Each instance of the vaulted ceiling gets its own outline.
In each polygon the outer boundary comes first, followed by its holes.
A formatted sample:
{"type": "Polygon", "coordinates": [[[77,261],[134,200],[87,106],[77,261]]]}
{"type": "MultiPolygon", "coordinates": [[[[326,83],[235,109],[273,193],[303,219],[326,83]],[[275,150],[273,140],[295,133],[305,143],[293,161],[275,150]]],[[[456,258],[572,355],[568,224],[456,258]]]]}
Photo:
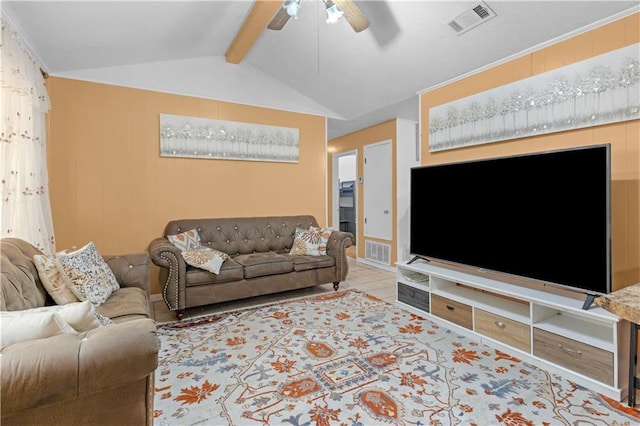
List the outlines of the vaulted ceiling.
{"type": "Polygon", "coordinates": [[[638,11],[639,1],[489,1],[483,2],[496,16],[465,32],[457,33],[447,22],[480,3],[476,1],[355,0],[369,20],[369,29],[356,33],[343,18],[335,24],[327,24],[324,4],[319,0],[302,0],[297,19],[290,18],[282,30],[276,31],[264,28],[281,2],[234,0],[228,1],[1,1],[2,15],[14,25],[51,75],[236,102],[327,116],[329,139],[396,117],[418,121],[418,93],[496,63],[638,11]]]}

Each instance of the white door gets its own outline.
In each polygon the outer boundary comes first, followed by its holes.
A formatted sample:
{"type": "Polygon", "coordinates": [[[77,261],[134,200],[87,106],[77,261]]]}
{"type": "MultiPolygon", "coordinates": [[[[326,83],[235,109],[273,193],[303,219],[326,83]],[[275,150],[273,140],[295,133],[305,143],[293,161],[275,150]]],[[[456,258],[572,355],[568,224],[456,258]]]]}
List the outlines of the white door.
{"type": "Polygon", "coordinates": [[[364,236],[381,239],[392,240],[392,231],[393,227],[392,218],[392,146],[391,139],[364,146],[364,236]]]}

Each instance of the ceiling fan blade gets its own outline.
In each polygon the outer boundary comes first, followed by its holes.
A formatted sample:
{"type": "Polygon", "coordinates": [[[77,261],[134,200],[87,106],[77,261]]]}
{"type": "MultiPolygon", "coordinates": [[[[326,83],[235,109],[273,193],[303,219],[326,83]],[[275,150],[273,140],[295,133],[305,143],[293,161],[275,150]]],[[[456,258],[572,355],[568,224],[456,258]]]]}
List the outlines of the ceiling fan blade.
{"type": "Polygon", "coordinates": [[[366,16],[362,12],[359,7],[355,4],[354,0],[333,0],[340,10],[344,11],[344,17],[356,32],[360,32],[369,27],[369,22],[366,16]]]}
{"type": "Polygon", "coordinates": [[[290,16],[287,11],[284,7],[280,7],[272,19],[269,23],[267,27],[272,30],[281,30],[287,22],[289,20],[290,16]]]}

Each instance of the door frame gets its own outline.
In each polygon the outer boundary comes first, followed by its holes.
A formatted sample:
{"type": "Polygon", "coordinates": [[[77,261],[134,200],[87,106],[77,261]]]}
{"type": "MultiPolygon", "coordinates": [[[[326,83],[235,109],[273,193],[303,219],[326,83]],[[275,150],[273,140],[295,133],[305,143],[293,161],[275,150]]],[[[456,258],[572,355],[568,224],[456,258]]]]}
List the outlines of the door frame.
{"type": "MultiPolygon", "coordinates": [[[[358,192],[358,149],[332,154],[332,187],[331,191],[332,201],[332,210],[331,215],[333,228],[339,230],[340,220],[339,201],[339,159],[342,157],[351,156],[355,156],[355,169],[356,183],[354,186],[355,217],[356,229],[359,229],[358,192]]],[[[353,245],[356,245],[355,240],[353,245]]]]}

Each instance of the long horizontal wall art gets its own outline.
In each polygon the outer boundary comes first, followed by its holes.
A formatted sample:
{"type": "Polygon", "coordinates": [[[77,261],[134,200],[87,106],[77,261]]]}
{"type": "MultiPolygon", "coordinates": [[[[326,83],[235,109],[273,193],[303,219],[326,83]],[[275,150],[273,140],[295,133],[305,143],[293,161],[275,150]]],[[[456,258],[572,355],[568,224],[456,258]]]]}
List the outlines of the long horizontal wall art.
{"type": "Polygon", "coordinates": [[[500,87],[429,109],[429,151],[436,151],[519,138],[640,118],[640,43],[636,44],[500,87]]]}
{"type": "Polygon", "coordinates": [[[160,114],[160,156],[165,157],[181,157],[215,159],[243,160],[281,162],[290,162],[295,163],[299,161],[299,129],[193,117],[165,114],[160,114]]]}

